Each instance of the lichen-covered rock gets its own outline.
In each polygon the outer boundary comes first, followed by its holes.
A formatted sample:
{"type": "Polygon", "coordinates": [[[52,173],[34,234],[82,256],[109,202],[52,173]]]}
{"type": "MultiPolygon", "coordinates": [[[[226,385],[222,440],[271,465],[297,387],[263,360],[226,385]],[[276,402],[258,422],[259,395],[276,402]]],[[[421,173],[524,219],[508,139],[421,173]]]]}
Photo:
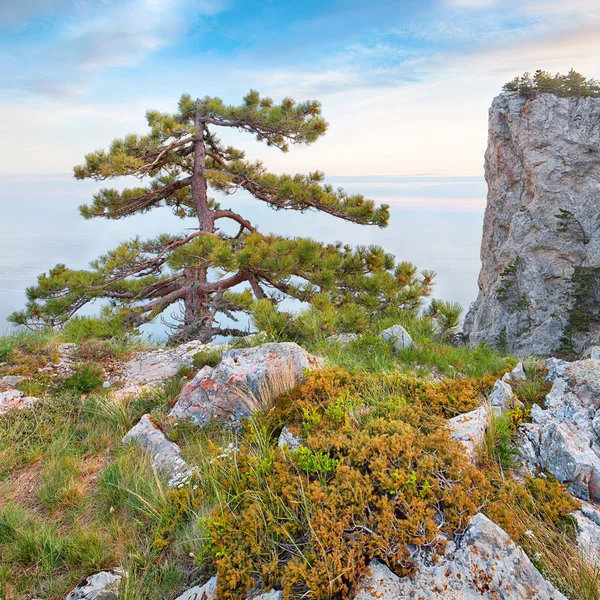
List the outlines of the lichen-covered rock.
{"type": "Polygon", "coordinates": [[[112,571],[105,571],[97,573],[81,581],[67,596],[66,600],[118,600],[119,595],[119,591],[122,575],[120,569],[116,569],[112,571]]]}
{"type": "Polygon", "coordinates": [[[24,392],[14,389],[10,389],[0,393],[0,415],[13,410],[19,410],[32,409],[38,401],[38,398],[30,396],[25,396],[24,392]]]}
{"type": "Polygon", "coordinates": [[[473,463],[477,461],[477,449],[483,444],[488,424],[488,414],[484,406],[464,414],[459,415],[453,418],[448,421],[448,426],[451,438],[462,443],[465,448],[467,454],[473,463]]]}
{"type": "Polygon", "coordinates": [[[301,440],[287,427],[289,426],[284,426],[278,439],[278,447],[286,447],[293,451],[298,449],[301,445],[301,440]]]}
{"type": "Polygon", "coordinates": [[[531,473],[539,468],[546,470],[560,481],[566,484],[571,492],[582,500],[600,500],[600,362],[590,359],[572,362],[572,363],[550,359],[545,363],[549,368],[549,377],[553,382],[553,387],[546,397],[545,408],[535,405],[531,409],[531,423],[521,426],[519,430],[519,443],[525,469],[531,473]]]}
{"type": "MultiPolygon", "coordinates": [[[[465,319],[464,330],[471,344],[487,343],[495,346],[505,334],[507,350],[521,354],[551,354],[559,345],[566,323],[569,283],[575,267],[592,267],[600,265],[600,231],[596,226],[600,190],[600,98],[560,98],[551,94],[542,94],[530,100],[513,93],[503,93],[493,100],[489,115],[488,144],[485,157],[485,175],[488,185],[488,198],[484,220],[478,297],[465,319]],[[561,221],[556,217],[561,208],[569,211],[582,225],[573,222],[566,231],[561,231],[561,221]]],[[[576,334],[574,341],[578,349],[597,342],[600,337],[600,328],[596,323],[588,334],[576,334]]]]}
{"type": "Polygon", "coordinates": [[[192,367],[194,355],[199,352],[225,349],[227,345],[204,344],[198,341],[194,340],[173,348],[158,348],[153,350],[136,353],[132,359],[124,365],[120,378],[122,386],[116,391],[116,395],[121,397],[141,393],[146,389],[156,386],[165,380],[175,375],[183,367],[192,367]]]}
{"type": "Polygon", "coordinates": [[[414,344],[410,335],[402,325],[395,325],[381,332],[380,337],[385,341],[391,344],[395,350],[399,351],[404,349],[411,348],[414,344]]]}
{"type": "Polygon", "coordinates": [[[323,363],[321,359],[310,354],[298,345],[290,342],[264,344],[251,348],[224,351],[220,364],[207,375],[207,371],[202,371],[190,382],[185,386],[176,404],[168,415],[173,418],[186,418],[199,425],[206,425],[213,417],[235,426],[239,425],[241,419],[249,416],[254,410],[268,407],[273,398],[290,390],[297,384],[304,380],[304,371],[321,367],[323,363]]]}
{"type": "Polygon", "coordinates": [[[513,600],[522,599],[567,600],[564,596],[545,580],[520,547],[516,546],[502,529],[480,513],[473,517],[457,549],[454,544],[450,544],[445,556],[436,565],[425,559],[417,559],[417,572],[412,579],[407,577],[399,578],[380,562],[374,561],[370,564],[371,574],[361,583],[354,600],[398,600],[402,599],[427,600],[513,600]]]}
{"type": "Polygon", "coordinates": [[[153,464],[159,474],[167,478],[170,487],[180,487],[186,484],[192,476],[192,471],[183,458],[179,446],[174,442],[168,439],[165,435],[152,420],[150,415],[144,415],[136,425],[124,436],[122,443],[132,443],[141,447],[151,455],[153,464]]]}

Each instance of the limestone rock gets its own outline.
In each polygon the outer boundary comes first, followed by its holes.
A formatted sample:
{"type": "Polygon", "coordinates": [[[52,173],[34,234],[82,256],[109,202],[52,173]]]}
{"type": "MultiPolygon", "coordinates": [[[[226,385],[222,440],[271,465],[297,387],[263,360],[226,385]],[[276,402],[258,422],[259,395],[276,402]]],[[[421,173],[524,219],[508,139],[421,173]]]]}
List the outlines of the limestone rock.
{"type": "Polygon", "coordinates": [[[590,360],[591,359],[596,360],[600,360],[600,346],[593,346],[589,351],[590,360]]]}
{"type": "Polygon", "coordinates": [[[553,382],[553,387],[546,397],[544,409],[534,404],[531,413],[532,423],[519,427],[519,444],[526,470],[532,472],[539,468],[544,469],[568,486],[569,490],[581,500],[600,500],[600,395],[600,361],[588,359],[570,363],[553,359],[546,361],[550,371],[549,377],[553,382]]]}
{"type": "Polygon", "coordinates": [[[284,426],[279,437],[278,442],[278,447],[287,447],[293,451],[298,449],[301,445],[301,440],[286,426],[284,426]]]}
{"type": "Polygon", "coordinates": [[[597,566],[600,568],[600,510],[595,506],[586,502],[582,502],[581,510],[575,511],[573,514],[577,521],[577,545],[586,557],[597,566]]]}
{"type": "Polygon", "coordinates": [[[476,462],[477,458],[477,448],[483,444],[488,424],[488,414],[484,406],[470,412],[456,416],[448,421],[448,426],[450,430],[450,435],[453,439],[462,443],[466,451],[472,462],[476,462]]]}
{"type": "MultiPolygon", "coordinates": [[[[201,586],[196,586],[188,590],[178,597],[176,600],[216,600],[217,584],[217,577],[212,577],[207,583],[201,586]]],[[[246,596],[247,600],[282,600],[282,591],[271,590],[267,592],[258,592],[250,594],[246,596]]]]}
{"type": "Polygon", "coordinates": [[[120,569],[116,569],[111,572],[105,571],[97,573],[81,581],[67,596],[66,600],[118,600],[119,595],[119,591],[122,575],[120,569]]]}
{"type": "Polygon", "coordinates": [[[522,362],[519,362],[512,371],[508,372],[503,375],[502,380],[506,382],[511,381],[526,380],[526,375],[523,364],[522,362]]]}
{"type": "Polygon", "coordinates": [[[0,378],[0,392],[4,392],[13,389],[25,380],[25,377],[14,375],[8,375],[0,378]]]}
{"type": "Polygon", "coordinates": [[[236,426],[258,408],[268,408],[270,402],[273,398],[290,390],[298,383],[304,380],[304,370],[319,368],[323,363],[322,359],[313,356],[295,343],[285,342],[283,343],[269,343],[251,348],[229,350],[225,352],[219,365],[207,375],[207,371],[202,371],[190,382],[185,386],[176,404],[169,414],[173,418],[187,418],[199,425],[205,425],[214,417],[236,426]]]}
{"type": "Polygon", "coordinates": [[[201,586],[196,586],[188,590],[178,597],[176,600],[216,600],[217,581],[217,577],[212,577],[207,583],[201,586]]]}
{"type": "Polygon", "coordinates": [[[380,337],[385,341],[389,343],[398,351],[405,349],[410,348],[414,345],[412,338],[405,328],[399,325],[395,325],[381,332],[380,337]]]}
{"type": "MultiPolygon", "coordinates": [[[[549,355],[558,347],[566,322],[564,309],[568,295],[569,281],[576,266],[595,266],[600,264],[600,230],[596,228],[600,190],[600,98],[560,98],[549,93],[529,100],[514,93],[503,93],[493,100],[489,115],[488,142],[485,158],[485,176],[489,187],[481,250],[482,266],[479,277],[479,296],[465,318],[464,330],[471,344],[486,343],[493,346],[505,330],[508,350],[520,354],[549,355]],[[583,226],[584,235],[576,224],[565,232],[559,230],[560,222],[556,216],[561,208],[571,211],[583,226]]],[[[589,334],[579,334],[574,340],[577,349],[597,343],[600,337],[600,328],[595,324],[589,334]]]]}
{"type": "Polygon", "coordinates": [[[417,560],[418,573],[411,579],[407,577],[399,578],[380,562],[374,561],[370,564],[371,574],[360,585],[354,600],[399,600],[404,598],[417,600],[512,600],[522,599],[567,600],[564,596],[545,580],[522,550],[512,542],[506,533],[486,517],[480,513],[473,517],[457,549],[452,543],[445,556],[436,564],[423,560],[417,560]]]}
{"type": "Polygon", "coordinates": [[[0,415],[4,414],[12,410],[18,410],[33,409],[38,400],[36,397],[25,396],[24,392],[14,389],[10,389],[4,392],[0,392],[0,415]]]}
{"type": "Polygon", "coordinates": [[[124,396],[141,393],[146,389],[156,386],[165,380],[175,375],[184,366],[191,367],[194,355],[199,352],[225,349],[227,345],[204,344],[195,340],[181,345],[175,348],[162,348],[136,353],[132,359],[126,363],[120,376],[123,386],[116,392],[116,396],[124,396]]]}
{"type": "Polygon", "coordinates": [[[153,464],[157,472],[168,479],[170,487],[180,487],[189,481],[192,471],[183,458],[179,446],[169,439],[165,435],[152,420],[150,415],[144,415],[136,425],[124,436],[122,443],[133,443],[141,447],[151,455],[153,464]]]}
{"type": "Polygon", "coordinates": [[[493,408],[499,412],[503,412],[514,405],[515,399],[512,387],[507,383],[505,381],[497,380],[494,385],[489,397],[489,401],[493,408]]]}

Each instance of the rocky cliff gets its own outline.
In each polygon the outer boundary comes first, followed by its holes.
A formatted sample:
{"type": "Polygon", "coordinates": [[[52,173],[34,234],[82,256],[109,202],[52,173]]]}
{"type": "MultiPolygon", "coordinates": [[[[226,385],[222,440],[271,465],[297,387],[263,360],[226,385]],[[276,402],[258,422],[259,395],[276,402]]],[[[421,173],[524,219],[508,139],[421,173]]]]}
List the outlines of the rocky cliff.
{"type": "Polygon", "coordinates": [[[600,211],[600,98],[560,98],[548,93],[529,100],[514,93],[503,93],[494,99],[489,115],[488,147],[485,156],[485,175],[489,190],[485,215],[481,253],[482,268],[479,277],[479,295],[466,316],[464,328],[471,344],[483,342],[522,354],[549,354],[561,346],[579,350],[597,341],[600,336],[598,313],[600,293],[600,234],[598,218],[600,211]]]}

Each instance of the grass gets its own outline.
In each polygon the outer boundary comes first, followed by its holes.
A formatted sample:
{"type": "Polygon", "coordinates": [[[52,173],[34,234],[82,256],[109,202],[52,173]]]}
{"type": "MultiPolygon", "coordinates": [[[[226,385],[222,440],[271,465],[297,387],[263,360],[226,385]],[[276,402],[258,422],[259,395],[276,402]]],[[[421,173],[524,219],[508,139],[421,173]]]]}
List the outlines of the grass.
{"type": "MultiPolygon", "coordinates": [[[[452,345],[438,338],[432,322],[407,315],[384,319],[347,347],[326,343],[324,335],[304,347],[327,360],[329,366],[289,394],[291,370],[272,372],[260,390],[242,392],[243,400],[256,411],[242,431],[225,431],[214,425],[200,429],[185,422],[173,423],[166,416],[184,384],[196,371],[187,369],[143,396],[118,399],[98,387],[100,374],[87,364],[109,369],[141,346],[134,340],[93,340],[88,337],[90,322],[78,323],[68,335],[78,340],[76,376],[65,386],[37,373],[38,368],[56,359],[58,345],[66,340],[64,333],[11,334],[0,339],[0,375],[20,372],[28,377],[19,388],[40,398],[34,412],[5,414],[0,421],[0,600],[28,597],[63,598],[79,579],[97,570],[121,566],[127,573],[119,597],[126,600],[169,600],[218,571],[223,598],[235,598],[259,579],[297,598],[311,590],[314,598],[343,598],[364,568],[368,554],[388,561],[399,574],[410,573],[407,536],[412,526],[420,532],[418,544],[436,551],[438,527],[430,510],[441,503],[448,506],[448,528],[459,531],[480,506],[526,550],[540,570],[573,600],[599,598],[598,573],[573,547],[573,526],[567,514],[575,507],[561,485],[539,479],[518,484],[509,473],[518,459],[511,446],[515,430],[534,402],[542,405],[548,387],[540,361],[526,361],[527,381],[510,383],[525,409],[491,420],[479,470],[465,463],[459,447],[450,441],[443,427],[445,419],[478,406],[496,378],[516,365],[516,359],[483,346],[473,349],[452,345]],[[199,472],[189,487],[171,491],[154,473],[148,457],[136,447],[119,445],[123,435],[147,412],[180,447],[185,458],[199,472]],[[397,353],[378,336],[381,330],[397,322],[407,327],[416,347],[397,353]],[[277,437],[286,423],[304,439],[304,446],[296,452],[278,448],[277,437]]],[[[218,352],[196,358],[195,368],[218,361],[218,352]]]]}

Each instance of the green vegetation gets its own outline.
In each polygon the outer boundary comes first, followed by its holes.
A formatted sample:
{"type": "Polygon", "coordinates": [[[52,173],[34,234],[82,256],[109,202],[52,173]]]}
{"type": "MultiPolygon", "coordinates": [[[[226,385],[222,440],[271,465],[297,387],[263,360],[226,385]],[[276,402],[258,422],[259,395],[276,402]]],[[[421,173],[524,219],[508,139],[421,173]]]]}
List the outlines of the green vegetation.
{"type": "Polygon", "coordinates": [[[422,299],[430,294],[434,274],[404,262],[397,264],[395,258],[378,246],[352,248],[339,243],[326,245],[309,238],[289,238],[273,234],[263,234],[246,218],[209,197],[210,190],[229,196],[241,189],[275,210],[319,211],[352,223],[387,227],[389,215],[388,205],[379,206],[359,193],[352,195],[324,183],[324,174],[318,171],[304,175],[274,175],[261,162],[248,160],[243,151],[224,145],[215,134],[235,130],[253,135],[257,140],[286,152],[290,144],[311,144],[325,134],[327,127],[318,101],[298,103],[287,97],[278,104],[252,90],[238,106],[226,106],[220,98],[182,96],[174,113],[146,112],[149,133],[116,139],[107,150],[92,151],[74,171],[77,179],[105,180],[133,175],[144,183],[138,187],[120,190],[104,188],[94,195],[92,202],[79,208],[83,218],[122,219],[167,206],[193,233],[163,234],[154,239],[132,238],[95,260],[87,270],[75,270],[60,264],[38,277],[37,285],[28,288],[26,309],[13,313],[8,320],[30,328],[62,327],[68,339],[123,337],[179,307],[182,314],[170,317],[173,342],[194,339],[209,341],[216,335],[246,335],[240,327],[220,325],[223,315],[235,323],[240,313],[253,314],[257,323],[270,322],[269,328],[294,338],[310,330],[359,331],[389,308],[419,309],[422,299]],[[295,319],[276,308],[287,297],[302,302],[311,309],[295,319]],[[78,310],[100,299],[110,302],[98,318],[77,317],[78,310]]]}
{"type": "Polygon", "coordinates": [[[222,355],[222,351],[218,350],[212,350],[210,351],[202,351],[195,354],[192,359],[193,365],[197,370],[201,369],[205,366],[215,367],[219,364],[222,355]]]}
{"type": "MultiPolygon", "coordinates": [[[[451,535],[465,527],[471,515],[481,508],[526,549],[541,570],[575,600],[591,600],[599,590],[598,573],[574,550],[571,512],[577,503],[552,479],[530,478],[522,485],[508,473],[518,459],[512,445],[517,426],[527,418],[532,403],[542,404],[548,389],[541,362],[527,362],[528,380],[514,383],[515,392],[524,405],[492,424],[477,467],[470,464],[444,427],[446,419],[481,405],[496,379],[517,362],[485,346],[473,349],[452,345],[434,313],[422,318],[403,311],[374,323],[358,340],[344,347],[324,339],[322,331],[305,345],[328,360],[328,368],[311,373],[304,384],[283,395],[272,381],[273,394],[239,432],[172,422],[165,417],[186,380],[203,364],[214,364],[218,357],[212,353],[197,356],[195,370],[174,377],[152,393],[118,400],[102,389],[92,389],[47,382],[34,413],[12,412],[0,417],[0,600],[29,596],[59,600],[83,577],[95,571],[120,565],[130,574],[122,583],[121,597],[130,600],[165,600],[218,572],[220,597],[234,599],[257,584],[280,587],[287,596],[344,599],[372,556],[380,558],[401,575],[412,573],[411,549],[416,545],[435,553],[443,550],[437,515],[444,510],[443,530],[451,535]],[[147,456],[133,446],[120,446],[121,437],[147,412],[181,448],[186,461],[198,470],[190,485],[172,491],[153,472],[147,456]],[[416,347],[397,352],[377,335],[392,323],[401,323],[410,331],[416,347]],[[284,424],[302,437],[303,445],[295,452],[278,446],[277,439],[284,424]],[[564,569],[565,561],[577,570],[564,569]]],[[[34,352],[27,381],[40,382],[31,369],[55,352],[61,337],[34,333],[0,339],[0,345],[11,346],[12,360],[22,360],[24,347],[34,352]]],[[[78,347],[76,373],[82,373],[91,359],[107,365],[126,356],[105,341],[86,340],[78,347]]],[[[16,367],[11,362],[0,370],[0,376],[16,367]]]]}
{"type": "Polygon", "coordinates": [[[538,70],[532,75],[527,72],[502,86],[505,91],[518,92],[519,94],[528,98],[533,98],[542,93],[550,93],[560,97],[600,97],[600,82],[594,79],[588,79],[572,69],[565,76],[559,73],[553,75],[546,71],[538,70]]]}

